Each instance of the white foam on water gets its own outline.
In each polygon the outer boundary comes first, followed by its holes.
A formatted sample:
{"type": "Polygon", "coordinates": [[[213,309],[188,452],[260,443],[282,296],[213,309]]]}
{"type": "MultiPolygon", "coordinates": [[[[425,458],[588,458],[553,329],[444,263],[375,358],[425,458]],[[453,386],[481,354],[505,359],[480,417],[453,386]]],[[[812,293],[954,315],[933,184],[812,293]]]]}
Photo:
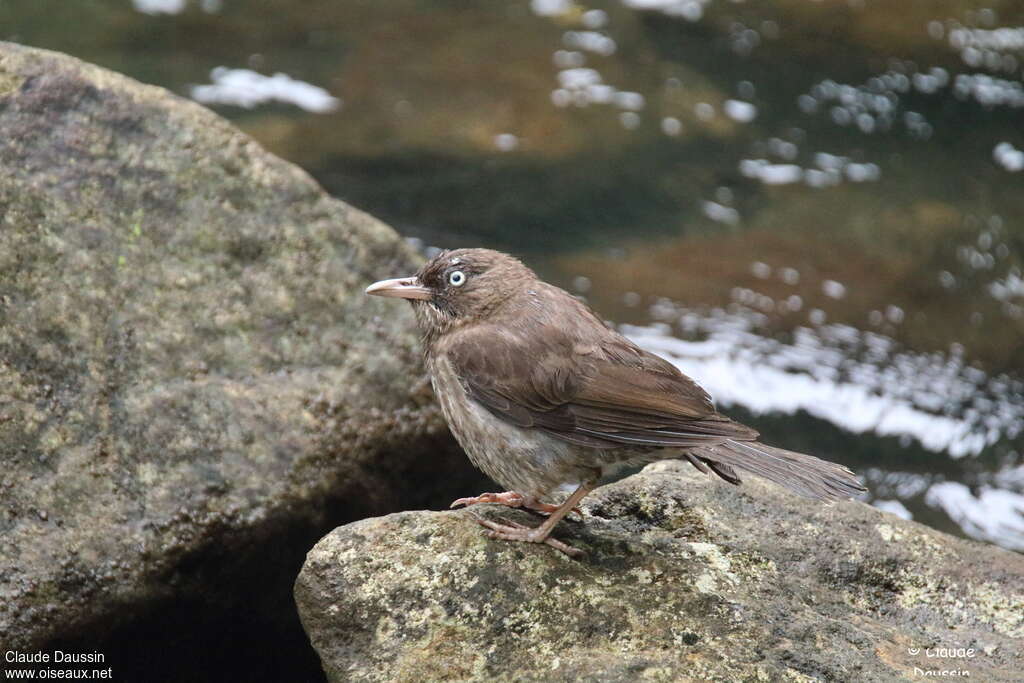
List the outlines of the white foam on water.
{"type": "Polygon", "coordinates": [[[1024,495],[1003,489],[982,487],[976,497],[965,484],[957,482],[941,482],[931,486],[925,496],[926,503],[942,509],[969,535],[978,539],[995,542],[1004,547],[1024,551],[1024,495]]]}
{"type": "Polygon", "coordinates": [[[740,214],[736,209],[711,201],[704,201],[702,207],[704,214],[712,220],[730,225],[737,225],[740,221],[740,214]]]}
{"type": "Polygon", "coordinates": [[[1024,27],[1002,27],[994,29],[968,28],[960,26],[951,30],[948,35],[948,40],[951,47],[960,50],[969,47],[1002,51],[1017,51],[1024,50],[1024,27]]]}
{"type": "Polygon", "coordinates": [[[1024,170],[1024,151],[1017,149],[1010,143],[1005,141],[996,145],[993,151],[993,159],[1002,167],[1006,170],[1012,172],[1018,172],[1024,170]]]}
{"type": "Polygon", "coordinates": [[[1017,298],[1024,299],[1024,278],[1016,271],[1011,271],[1004,279],[994,281],[988,285],[989,293],[995,298],[1001,301],[1008,301],[1017,298]]]}
{"type": "Polygon", "coordinates": [[[844,297],[846,293],[846,288],[843,284],[833,280],[824,280],[822,283],[822,291],[827,296],[834,299],[840,299],[844,297]]]}
{"type": "Polygon", "coordinates": [[[613,39],[597,31],[567,31],[563,36],[563,41],[567,47],[592,52],[604,56],[610,56],[617,50],[617,44],[613,39]]]}
{"type": "Polygon", "coordinates": [[[248,69],[235,69],[224,67],[216,67],[211,72],[212,84],[191,86],[191,98],[205,104],[226,104],[249,109],[272,100],[292,104],[310,112],[323,113],[334,111],[340,107],[341,101],[322,88],[290,77],[282,73],[267,76],[248,69]]]}
{"type": "Polygon", "coordinates": [[[803,180],[803,170],[799,165],[791,164],[774,164],[765,159],[743,159],[739,165],[739,170],[744,176],[757,179],[766,184],[777,185],[795,183],[803,180]]]}
{"type": "Polygon", "coordinates": [[[494,136],[494,145],[499,151],[506,152],[513,151],[519,147],[520,143],[519,137],[510,133],[504,133],[494,136]]]}
{"type": "Polygon", "coordinates": [[[874,500],[871,504],[878,509],[897,516],[903,519],[911,520],[913,517],[911,513],[900,501],[894,499],[892,500],[874,500]]]}
{"type": "Polygon", "coordinates": [[[729,99],[724,104],[724,111],[727,116],[735,121],[742,123],[747,123],[753,121],[757,115],[757,107],[750,103],[738,100],[733,100],[729,99]]]}
{"type": "Polygon", "coordinates": [[[178,14],[184,11],[187,4],[187,0],[132,0],[132,4],[136,10],[142,13],[153,15],[160,14],[178,14]]]}
{"type": "Polygon", "coordinates": [[[572,0],[531,0],[530,6],[533,13],[538,16],[553,17],[561,16],[570,12],[573,6],[572,0]]]}
{"type": "Polygon", "coordinates": [[[703,15],[703,6],[711,0],[622,0],[625,6],[634,9],[659,11],[667,15],[681,17],[691,22],[699,20],[703,15]]]}

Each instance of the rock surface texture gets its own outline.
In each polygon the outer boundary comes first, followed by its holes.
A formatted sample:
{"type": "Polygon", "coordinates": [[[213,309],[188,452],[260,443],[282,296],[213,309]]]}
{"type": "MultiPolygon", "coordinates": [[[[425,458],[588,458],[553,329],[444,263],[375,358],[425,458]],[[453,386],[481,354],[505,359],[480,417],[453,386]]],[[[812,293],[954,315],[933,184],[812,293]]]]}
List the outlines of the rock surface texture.
{"type": "MultiPolygon", "coordinates": [[[[282,586],[282,607],[293,616],[289,590],[303,553],[316,538],[341,521],[397,509],[445,442],[445,429],[423,376],[410,311],[362,295],[367,282],[416,268],[416,257],[389,227],[325,194],[306,173],[271,155],[220,118],[193,102],[62,55],[0,42],[0,495],[0,645],[25,649],[85,631],[91,639],[146,609],[190,600],[200,614],[218,609],[219,602],[259,602],[270,591],[265,584],[289,563],[282,538],[303,543],[282,586]],[[242,589],[242,574],[258,577],[242,589]],[[336,521],[323,528],[328,507],[336,521]]],[[[168,622],[157,637],[162,644],[187,630],[168,622]]]]}
{"type": "MultiPolygon", "coordinates": [[[[737,489],[707,479],[681,463],[655,463],[637,475],[597,490],[583,505],[584,521],[561,524],[560,536],[589,552],[578,562],[548,548],[488,540],[469,512],[406,512],[356,522],[332,531],[310,552],[294,589],[302,621],[331,681],[363,680],[392,681],[452,680],[865,681],[921,680],[924,671],[968,671],[972,680],[1019,681],[1024,661],[1024,556],[979,543],[960,540],[853,501],[822,507],[752,479],[737,489]],[[961,656],[933,657],[938,648],[971,648],[961,656]]],[[[477,505],[475,512],[527,521],[527,513],[477,505]]]]}

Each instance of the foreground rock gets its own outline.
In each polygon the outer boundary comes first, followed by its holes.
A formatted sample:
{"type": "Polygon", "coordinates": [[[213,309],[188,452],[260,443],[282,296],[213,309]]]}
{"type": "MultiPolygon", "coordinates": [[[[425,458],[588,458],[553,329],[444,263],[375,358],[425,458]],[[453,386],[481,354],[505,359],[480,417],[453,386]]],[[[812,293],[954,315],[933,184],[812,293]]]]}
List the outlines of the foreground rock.
{"type": "MultiPolygon", "coordinates": [[[[883,681],[921,678],[919,671],[968,671],[972,680],[1017,681],[1024,666],[1024,556],[949,536],[853,502],[821,507],[754,480],[737,489],[707,479],[678,463],[659,463],[637,475],[597,491],[584,503],[585,522],[563,523],[560,536],[589,551],[585,560],[575,562],[549,548],[487,540],[466,512],[407,512],[357,522],[334,530],[310,552],[295,588],[301,618],[330,680],[790,680],[883,681]],[[960,657],[928,657],[937,648],[972,648],[960,657]]],[[[486,516],[527,519],[527,514],[480,506],[486,516]]]]}
{"type": "Polygon", "coordinates": [[[366,283],[415,267],[415,259],[389,227],[327,196],[303,171],[269,154],[214,114],[177,96],[61,55],[0,42],[0,416],[0,645],[24,649],[80,633],[95,644],[105,630],[158,605],[165,627],[155,629],[149,655],[195,629],[178,606],[183,597],[204,617],[231,603],[257,603],[272,593],[267,582],[284,575],[280,604],[291,616],[290,585],[307,545],[322,534],[328,509],[337,521],[390,511],[414,488],[443,427],[422,377],[411,319],[406,309],[362,296],[366,283]]]}

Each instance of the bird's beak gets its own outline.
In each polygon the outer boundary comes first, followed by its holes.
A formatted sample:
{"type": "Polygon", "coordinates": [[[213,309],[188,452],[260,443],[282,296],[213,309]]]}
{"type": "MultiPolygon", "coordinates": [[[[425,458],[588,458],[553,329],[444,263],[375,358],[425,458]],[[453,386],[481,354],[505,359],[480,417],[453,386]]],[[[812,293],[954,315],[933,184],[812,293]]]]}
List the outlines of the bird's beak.
{"type": "Polygon", "coordinates": [[[365,290],[365,294],[389,297],[422,300],[428,300],[433,297],[431,290],[423,286],[416,277],[407,277],[382,280],[371,285],[365,290]]]}

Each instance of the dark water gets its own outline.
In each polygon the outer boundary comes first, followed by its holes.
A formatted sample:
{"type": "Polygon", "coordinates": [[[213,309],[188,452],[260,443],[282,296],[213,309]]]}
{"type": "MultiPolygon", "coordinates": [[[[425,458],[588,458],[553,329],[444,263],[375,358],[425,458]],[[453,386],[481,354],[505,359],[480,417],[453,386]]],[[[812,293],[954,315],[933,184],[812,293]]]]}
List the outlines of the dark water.
{"type": "Polygon", "coordinates": [[[514,250],[549,278],[582,295],[642,344],[672,359],[701,382],[729,412],[760,427],[768,441],[842,461],[865,476],[873,505],[951,532],[1024,550],[1024,184],[1024,7],[1019,3],[839,1],[630,0],[581,4],[558,0],[476,1],[9,0],[0,3],[0,38],[64,51],[208,103],[273,151],[304,166],[332,193],[387,220],[425,248],[482,245],[514,250]]]}

